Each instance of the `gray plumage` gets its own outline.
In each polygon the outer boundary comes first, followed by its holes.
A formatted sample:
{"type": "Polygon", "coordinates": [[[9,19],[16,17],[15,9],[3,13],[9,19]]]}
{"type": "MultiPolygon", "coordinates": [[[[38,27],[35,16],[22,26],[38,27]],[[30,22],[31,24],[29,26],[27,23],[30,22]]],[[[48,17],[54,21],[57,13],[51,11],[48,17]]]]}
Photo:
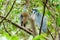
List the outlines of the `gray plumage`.
{"type": "MultiPolygon", "coordinates": [[[[43,14],[39,13],[37,9],[32,9],[32,15],[31,16],[32,18],[40,28],[41,25],[42,15],[43,14]]],[[[45,16],[44,15],[43,21],[42,30],[43,32],[47,32],[47,23],[46,25],[47,21],[47,17],[45,16]]]]}

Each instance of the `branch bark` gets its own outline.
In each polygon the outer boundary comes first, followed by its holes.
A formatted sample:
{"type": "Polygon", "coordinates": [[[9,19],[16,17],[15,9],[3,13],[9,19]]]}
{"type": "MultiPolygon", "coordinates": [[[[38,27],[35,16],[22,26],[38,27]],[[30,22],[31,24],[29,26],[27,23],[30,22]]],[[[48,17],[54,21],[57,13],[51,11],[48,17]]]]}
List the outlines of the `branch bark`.
{"type": "Polygon", "coordinates": [[[4,16],[0,16],[0,18],[5,18],[4,20],[5,20],[10,23],[23,30],[29,34],[32,35],[34,35],[32,30],[27,29],[27,28],[19,25],[15,23],[8,19],[7,20],[4,16]]]}
{"type": "Polygon", "coordinates": [[[9,35],[10,37],[11,35],[6,28],[4,23],[3,21],[3,25],[5,30],[9,35]]]}
{"type": "Polygon", "coordinates": [[[34,38],[37,34],[34,21],[31,17],[30,19],[31,25],[33,32],[34,36],[34,38]]]}
{"type": "Polygon", "coordinates": [[[53,40],[54,40],[54,38],[49,29],[47,27],[47,29],[53,40]]]}

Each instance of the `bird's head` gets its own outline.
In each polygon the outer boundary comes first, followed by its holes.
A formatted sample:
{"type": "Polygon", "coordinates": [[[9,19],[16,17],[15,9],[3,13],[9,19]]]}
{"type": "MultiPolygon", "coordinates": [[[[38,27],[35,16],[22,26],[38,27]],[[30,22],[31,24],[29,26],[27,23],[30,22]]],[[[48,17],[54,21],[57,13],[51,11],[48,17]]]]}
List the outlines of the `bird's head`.
{"type": "Polygon", "coordinates": [[[32,13],[35,14],[39,11],[35,8],[33,10],[32,8],[32,13]]]}

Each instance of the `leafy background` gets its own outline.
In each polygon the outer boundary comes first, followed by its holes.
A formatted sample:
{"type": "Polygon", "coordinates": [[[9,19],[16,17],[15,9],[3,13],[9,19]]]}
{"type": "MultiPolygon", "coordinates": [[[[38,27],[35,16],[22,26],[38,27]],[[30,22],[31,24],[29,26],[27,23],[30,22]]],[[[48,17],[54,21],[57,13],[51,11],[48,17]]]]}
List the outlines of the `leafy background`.
{"type": "MultiPolygon", "coordinates": [[[[45,14],[47,16],[48,19],[47,19],[47,26],[49,29],[51,34],[49,34],[49,32],[46,33],[43,33],[41,35],[38,35],[37,36],[33,38],[33,35],[29,35],[28,33],[25,32],[26,32],[16,27],[16,26],[15,26],[5,20],[0,24],[0,40],[47,40],[48,39],[48,40],[59,40],[60,37],[60,0],[48,0],[48,3],[47,3],[48,7],[46,7],[45,14]],[[54,39],[52,37],[51,34],[53,35],[54,39]],[[4,28],[5,25],[5,28],[4,28]],[[5,28],[7,28],[5,29],[5,28]],[[6,30],[7,29],[7,31],[6,30]],[[7,31],[9,31],[7,32],[7,31]],[[8,32],[10,32],[8,33],[8,32]],[[10,34],[9,33],[10,33],[10,34]],[[56,36],[56,37],[55,37],[56,36]]],[[[13,21],[11,21],[20,25],[20,15],[22,13],[22,9],[23,9],[23,4],[25,2],[25,0],[16,0],[16,1],[11,12],[10,12],[9,16],[6,18],[13,21]]],[[[0,0],[0,16],[4,16],[5,17],[10,9],[14,1],[14,0],[0,0]]],[[[43,13],[43,2],[42,1],[44,1],[44,0],[31,0],[30,3],[31,4],[30,8],[34,8],[34,7],[37,7],[38,11],[40,12],[43,13]],[[36,5],[34,6],[34,5],[36,5]]],[[[32,28],[30,27],[30,23],[28,23],[27,28],[32,28]],[[29,27],[28,26],[29,26],[29,27]]],[[[2,20],[2,18],[0,18],[0,21],[2,20]]],[[[38,32],[38,29],[36,31],[38,32]]],[[[37,27],[37,26],[36,26],[37,27]]]]}

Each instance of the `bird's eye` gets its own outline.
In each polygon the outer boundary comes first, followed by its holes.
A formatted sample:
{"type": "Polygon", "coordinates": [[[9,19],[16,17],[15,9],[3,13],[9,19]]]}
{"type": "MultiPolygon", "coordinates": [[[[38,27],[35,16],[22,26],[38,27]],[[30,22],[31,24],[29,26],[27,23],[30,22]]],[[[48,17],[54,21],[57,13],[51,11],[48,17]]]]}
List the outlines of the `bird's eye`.
{"type": "Polygon", "coordinates": [[[35,11],[32,12],[35,13],[35,11]]]}

